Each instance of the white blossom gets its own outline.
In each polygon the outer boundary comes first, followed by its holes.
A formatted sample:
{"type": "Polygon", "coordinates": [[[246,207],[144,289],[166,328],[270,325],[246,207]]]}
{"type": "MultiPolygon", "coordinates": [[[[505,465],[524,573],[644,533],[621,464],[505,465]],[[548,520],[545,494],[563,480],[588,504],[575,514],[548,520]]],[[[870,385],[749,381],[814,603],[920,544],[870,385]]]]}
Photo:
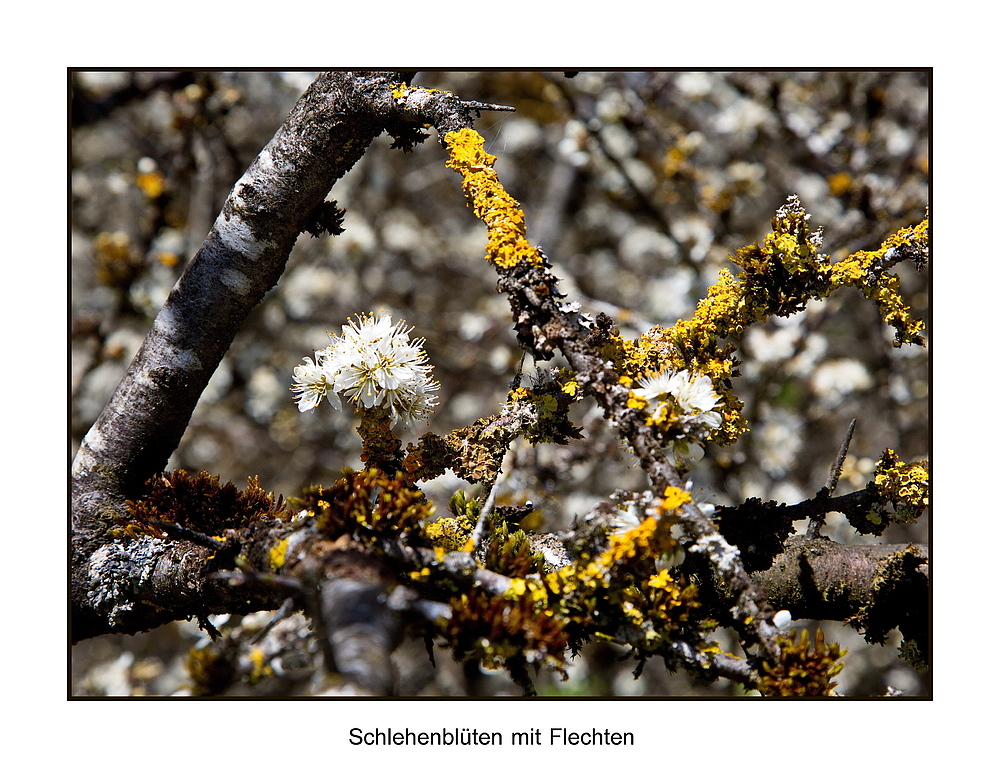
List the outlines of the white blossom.
{"type": "MultiPolygon", "coordinates": [[[[328,380],[323,366],[315,364],[310,357],[304,357],[302,365],[296,366],[293,372],[293,384],[292,389],[300,412],[308,411],[318,406],[324,397],[326,397],[333,387],[332,382],[328,380]]],[[[339,410],[339,401],[333,398],[329,398],[332,405],[339,410]]],[[[318,361],[323,359],[319,350],[316,354],[318,361]]]]}
{"type": "MultiPolygon", "coordinates": [[[[704,414],[702,422],[714,429],[721,424],[721,414],[712,411],[719,399],[713,388],[711,380],[706,374],[696,379],[691,377],[684,372],[683,380],[677,382],[674,394],[679,406],[688,413],[700,413],[704,414]]],[[[682,377],[675,375],[675,380],[682,377]]]]}
{"type": "Polygon", "coordinates": [[[392,425],[401,420],[407,425],[429,417],[437,401],[433,393],[440,385],[430,377],[431,367],[427,361],[422,339],[411,340],[407,329],[402,322],[393,325],[389,314],[358,316],[342,327],[342,336],[331,335],[331,343],[323,350],[316,351],[316,364],[308,358],[294,370],[292,387],[301,412],[316,407],[325,395],[335,406],[339,397],[358,408],[382,408],[390,414],[392,425]]]}
{"type": "Polygon", "coordinates": [[[640,379],[634,394],[649,402],[655,408],[665,405],[676,405],[680,415],[687,418],[683,420],[691,427],[702,425],[711,429],[715,429],[722,425],[722,414],[712,410],[720,399],[714,390],[711,379],[706,374],[696,378],[687,371],[675,371],[666,368],[662,373],[640,379]]]}

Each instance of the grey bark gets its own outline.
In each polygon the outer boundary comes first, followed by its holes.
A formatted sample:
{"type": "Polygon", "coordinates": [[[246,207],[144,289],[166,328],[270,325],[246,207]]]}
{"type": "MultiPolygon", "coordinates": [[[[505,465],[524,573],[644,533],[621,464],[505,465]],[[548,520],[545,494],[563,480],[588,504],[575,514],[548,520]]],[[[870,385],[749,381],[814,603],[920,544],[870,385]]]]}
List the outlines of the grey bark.
{"type": "Polygon", "coordinates": [[[138,497],[145,481],[163,468],[182,437],[198,399],[247,316],[279,279],[295,241],[335,182],[353,166],[386,124],[385,115],[392,110],[391,89],[409,74],[388,72],[333,72],[321,74],[304,93],[279,129],[235,185],[205,241],[172,290],[113,396],[83,440],[71,469],[72,539],[71,601],[74,639],[115,631],[136,632],[197,611],[191,609],[201,601],[205,614],[234,600],[246,606],[246,596],[216,583],[208,585],[197,575],[200,564],[210,553],[184,542],[164,545],[171,553],[141,553],[134,543],[109,541],[102,532],[127,512],[126,499],[138,497]],[[178,568],[167,568],[176,554],[178,568]],[[150,590],[163,598],[151,599],[150,590]]]}
{"type": "Polygon", "coordinates": [[[164,468],[184,432],[199,397],[248,314],[280,278],[293,245],[310,215],[325,198],[335,181],[354,165],[385,124],[377,116],[377,106],[391,107],[391,89],[405,74],[333,72],[320,75],[302,96],[278,131],[235,185],[206,240],[169,295],[149,333],[107,406],[83,440],[72,467],[72,499],[75,530],[91,527],[98,519],[121,507],[124,499],[138,494],[145,480],[164,468]]]}

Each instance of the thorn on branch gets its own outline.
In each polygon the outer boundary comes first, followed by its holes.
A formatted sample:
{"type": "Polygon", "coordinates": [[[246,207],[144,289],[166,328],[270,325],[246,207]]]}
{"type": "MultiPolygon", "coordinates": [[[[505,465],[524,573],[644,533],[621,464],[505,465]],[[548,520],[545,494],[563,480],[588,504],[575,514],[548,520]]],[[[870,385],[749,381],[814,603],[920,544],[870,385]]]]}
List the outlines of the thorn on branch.
{"type": "Polygon", "coordinates": [[[494,482],[493,486],[485,503],[481,511],[470,542],[471,552],[475,552],[481,544],[485,533],[487,519],[494,509],[499,486],[499,474],[494,482]]]}
{"type": "Polygon", "coordinates": [[[242,548],[241,542],[230,534],[222,539],[170,522],[154,520],[148,520],[147,524],[162,529],[171,535],[174,539],[187,541],[210,550],[216,554],[207,559],[201,573],[205,574],[225,568],[230,567],[235,563],[242,548]]]}
{"type": "Polygon", "coordinates": [[[842,470],[843,463],[846,458],[856,425],[858,419],[854,418],[851,422],[842,441],[838,455],[832,466],[826,486],[831,493],[836,489],[842,470]]]}
{"type": "Polygon", "coordinates": [[[254,645],[258,643],[280,622],[292,614],[295,609],[295,601],[293,597],[288,597],[262,628],[251,637],[248,645],[254,645]]]}
{"type": "Polygon", "coordinates": [[[217,538],[181,525],[159,520],[147,520],[146,524],[162,529],[177,539],[191,542],[216,552],[222,552],[231,547],[233,542],[226,540],[221,541],[217,538]]]}
{"type": "Polygon", "coordinates": [[[461,100],[460,103],[463,108],[470,111],[475,111],[478,118],[482,111],[492,111],[515,112],[516,108],[512,106],[489,103],[472,100],[461,100]]]}
{"type": "MultiPolygon", "coordinates": [[[[857,419],[853,419],[850,424],[841,443],[840,449],[836,458],[831,467],[827,482],[819,495],[823,497],[830,497],[837,486],[853,435],[857,421],[857,419]]],[[[807,538],[817,538],[825,521],[826,511],[822,509],[811,517],[807,532],[807,538]]]]}

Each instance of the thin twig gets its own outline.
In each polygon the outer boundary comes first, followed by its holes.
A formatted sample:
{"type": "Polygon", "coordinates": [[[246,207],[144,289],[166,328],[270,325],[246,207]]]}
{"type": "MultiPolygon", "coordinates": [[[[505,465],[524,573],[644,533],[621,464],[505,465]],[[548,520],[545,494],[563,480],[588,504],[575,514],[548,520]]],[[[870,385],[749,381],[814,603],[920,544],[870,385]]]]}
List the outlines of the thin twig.
{"type": "Polygon", "coordinates": [[[491,490],[481,511],[471,539],[472,545],[471,552],[475,552],[479,547],[485,533],[486,522],[488,517],[492,512],[495,506],[497,494],[499,486],[500,474],[498,473],[491,490]]]}
{"type": "Polygon", "coordinates": [[[843,462],[845,461],[855,428],[858,419],[854,418],[851,422],[842,441],[839,453],[835,461],[831,467],[830,474],[826,486],[830,491],[831,495],[836,488],[842,471],[843,462]]]}
{"type": "Polygon", "coordinates": [[[489,103],[472,100],[461,100],[460,103],[465,109],[474,110],[478,113],[482,111],[494,111],[515,112],[516,108],[512,106],[489,103]]]}
{"type": "MultiPolygon", "coordinates": [[[[837,456],[831,467],[827,482],[821,492],[823,496],[831,496],[837,486],[853,435],[857,419],[853,419],[850,424],[843,439],[837,456]]],[[[814,539],[819,537],[821,529],[825,522],[826,512],[820,511],[810,519],[807,531],[807,537],[814,539]]]]}
{"type": "Polygon", "coordinates": [[[221,541],[207,534],[176,524],[165,521],[155,520],[142,521],[149,525],[157,527],[173,535],[176,539],[188,541],[216,552],[221,552],[234,547],[234,542],[226,540],[221,541]]]}
{"type": "Polygon", "coordinates": [[[287,597],[281,606],[272,616],[264,626],[253,635],[249,641],[249,645],[254,645],[260,642],[269,632],[269,631],[281,621],[293,614],[296,608],[294,597],[287,597]]]}

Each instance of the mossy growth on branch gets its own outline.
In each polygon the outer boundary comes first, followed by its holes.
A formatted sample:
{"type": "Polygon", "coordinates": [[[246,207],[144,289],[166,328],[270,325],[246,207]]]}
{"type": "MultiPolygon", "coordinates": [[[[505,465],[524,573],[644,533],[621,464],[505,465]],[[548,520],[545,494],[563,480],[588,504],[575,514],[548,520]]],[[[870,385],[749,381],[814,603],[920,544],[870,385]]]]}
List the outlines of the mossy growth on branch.
{"type": "MultiPolygon", "coordinates": [[[[580,557],[570,565],[544,573],[544,561],[531,551],[526,535],[500,513],[491,518],[488,537],[476,554],[484,567],[510,577],[510,587],[502,594],[491,594],[477,588],[451,597],[451,616],[439,622],[438,631],[457,658],[474,657],[490,668],[507,667],[515,675],[527,665],[543,666],[559,671],[565,668],[567,652],[577,651],[590,640],[601,639],[624,644],[639,660],[658,654],[667,654],[670,643],[683,642],[703,653],[719,653],[719,648],[706,637],[718,625],[708,617],[699,600],[696,586],[670,571],[663,559],[677,552],[679,545],[669,532],[676,519],[674,511],[691,499],[686,492],[670,489],[652,514],[637,526],[608,536],[606,549],[580,557]]],[[[480,510],[477,503],[462,496],[453,505],[454,525],[466,531],[480,510]]],[[[429,581],[439,588],[448,579],[435,579],[433,568],[412,576],[418,582],[429,581]]]]}
{"type": "Polygon", "coordinates": [[[360,471],[346,470],[344,478],[327,487],[315,486],[305,489],[301,497],[288,500],[293,509],[309,513],[312,517],[314,526],[328,539],[334,540],[345,534],[364,544],[378,547],[380,542],[394,541],[398,538],[410,544],[427,544],[422,525],[434,512],[433,506],[420,490],[409,484],[401,471],[392,478],[375,468],[360,471]]]}
{"type": "Polygon", "coordinates": [[[568,620],[557,612],[549,610],[539,604],[528,594],[498,596],[476,588],[451,600],[452,615],[439,629],[457,659],[474,657],[489,669],[509,668],[515,675],[526,664],[563,670],[570,647],[568,620]]]}
{"type": "MultiPolygon", "coordinates": [[[[530,573],[542,573],[545,556],[534,551],[525,533],[508,513],[513,508],[503,507],[494,507],[485,520],[485,534],[479,549],[473,554],[482,565],[489,570],[509,577],[522,577],[530,573]]],[[[433,545],[447,552],[467,551],[482,511],[482,502],[460,490],[453,495],[449,502],[450,517],[438,517],[425,524],[424,533],[433,545]]]]}
{"type": "Polygon", "coordinates": [[[717,649],[705,637],[717,625],[707,617],[699,600],[696,586],[670,571],[663,560],[678,552],[679,544],[669,531],[677,519],[673,511],[691,500],[686,492],[671,488],[659,503],[657,510],[638,525],[609,536],[606,549],[593,555],[583,554],[572,564],[540,576],[534,575],[514,579],[507,595],[519,599],[528,594],[540,609],[565,617],[574,649],[591,639],[600,638],[628,645],[640,657],[654,655],[675,641],[682,640],[707,653],[717,649]]]}
{"type": "Polygon", "coordinates": [[[490,531],[483,546],[482,559],[485,568],[510,577],[523,577],[529,574],[543,572],[544,556],[534,551],[525,532],[515,524],[504,520],[489,520],[490,531]]]}
{"type": "Polygon", "coordinates": [[[577,439],[582,436],[580,430],[569,420],[569,407],[580,398],[580,387],[572,373],[563,369],[558,369],[550,374],[542,376],[529,388],[519,386],[508,393],[508,406],[510,410],[524,411],[519,420],[525,425],[524,438],[532,444],[543,443],[567,444],[569,439],[577,439]]]}
{"type": "Polygon", "coordinates": [[[898,655],[918,671],[925,671],[928,667],[930,648],[930,626],[926,610],[913,610],[912,606],[919,605],[925,598],[927,591],[927,576],[920,574],[920,566],[926,563],[926,556],[915,546],[906,546],[882,561],[878,570],[872,580],[873,597],[858,614],[850,619],[849,624],[864,633],[866,642],[884,644],[891,629],[898,628],[903,638],[898,655]]]}
{"type": "Polygon", "coordinates": [[[182,469],[171,472],[157,474],[146,482],[143,495],[138,499],[127,502],[132,520],[119,520],[120,527],[113,530],[112,535],[168,537],[169,533],[156,523],[160,522],[178,526],[216,537],[226,530],[244,528],[256,520],[276,519],[287,520],[291,516],[283,501],[261,487],[256,477],[248,478],[246,489],[241,491],[231,481],[221,486],[219,478],[207,472],[191,475],[182,469]]]}
{"type": "Polygon", "coordinates": [[[836,643],[826,644],[822,630],[818,628],[812,639],[804,629],[799,636],[782,634],[777,640],[781,655],[777,661],[764,660],[756,688],[763,696],[802,697],[823,697],[830,696],[837,684],[833,679],[845,666],[839,661],[845,654],[836,643]]]}

